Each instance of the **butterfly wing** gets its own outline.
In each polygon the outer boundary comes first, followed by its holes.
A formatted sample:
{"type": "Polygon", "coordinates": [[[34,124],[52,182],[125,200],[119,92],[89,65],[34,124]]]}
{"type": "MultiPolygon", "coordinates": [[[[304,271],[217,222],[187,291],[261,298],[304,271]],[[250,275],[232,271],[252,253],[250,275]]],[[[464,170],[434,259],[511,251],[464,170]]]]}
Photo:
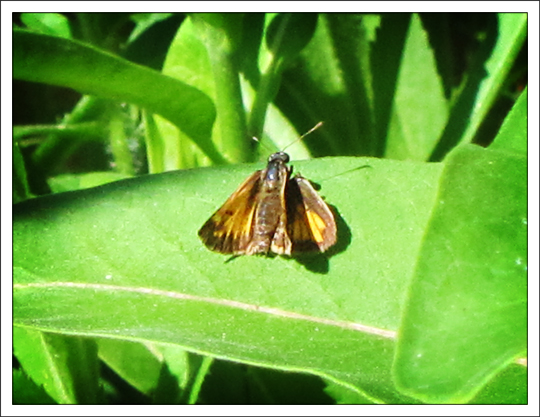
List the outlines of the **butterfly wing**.
{"type": "Polygon", "coordinates": [[[252,238],[253,229],[252,225],[257,205],[257,196],[261,187],[262,177],[262,171],[257,171],[247,178],[227,200],[207,221],[198,232],[199,236],[205,245],[211,250],[225,254],[232,254],[239,255],[244,254],[252,238]]]}
{"type": "Polygon", "coordinates": [[[290,180],[287,192],[287,232],[289,237],[292,242],[292,252],[323,252],[336,243],[337,230],[333,214],[328,206],[318,194],[309,181],[298,175],[290,180]]]}

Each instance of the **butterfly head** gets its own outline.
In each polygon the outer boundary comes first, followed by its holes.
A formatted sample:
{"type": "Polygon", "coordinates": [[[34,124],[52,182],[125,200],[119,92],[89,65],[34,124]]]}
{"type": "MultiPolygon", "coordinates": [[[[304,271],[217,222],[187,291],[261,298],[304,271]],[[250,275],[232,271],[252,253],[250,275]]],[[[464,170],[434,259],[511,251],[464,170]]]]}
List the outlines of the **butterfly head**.
{"type": "Polygon", "coordinates": [[[282,151],[281,151],[274,153],[269,157],[268,162],[269,164],[274,163],[284,163],[284,164],[289,162],[290,158],[288,154],[282,151]]]}
{"type": "Polygon", "coordinates": [[[269,181],[268,185],[272,184],[277,181],[278,181],[281,176],[285,182],[291,170],[286,166],[290,159],[288,154],[282,151],[272,154],[269,158],[267,167],[265,171],[265,179],[269,181]]]}

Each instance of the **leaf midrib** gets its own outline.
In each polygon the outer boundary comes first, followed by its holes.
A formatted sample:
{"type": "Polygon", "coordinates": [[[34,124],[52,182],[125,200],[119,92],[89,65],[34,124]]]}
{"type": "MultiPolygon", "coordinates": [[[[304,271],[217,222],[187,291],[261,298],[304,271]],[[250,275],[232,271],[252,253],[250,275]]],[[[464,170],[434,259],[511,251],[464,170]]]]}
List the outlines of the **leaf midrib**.
{"type": "Polygon", "coordinates": [[[134,293],[145,294],[181,300],[185,300],[208,303],[218,305],[254,312],[262,313],[290,319],[306,321],[332,326],[340,328],[378,336],[391,339],[395,339],[397,335],[395,331],[365,325],[353,322],[335,320],[298,313],[277,308],[261,306],[227,299],[220,299],[200,296],[172,291],[168,291],[144,287],[134,287],[104,284],[96,284],[69,282],[50,282],[48,283],[36,283],[14,284],[14,290],[21,290],[35,288],[41,288],[45,289],[58,287],[63,288],[70,288],[87,289],[96,291],[122,291],[134,293]]]}

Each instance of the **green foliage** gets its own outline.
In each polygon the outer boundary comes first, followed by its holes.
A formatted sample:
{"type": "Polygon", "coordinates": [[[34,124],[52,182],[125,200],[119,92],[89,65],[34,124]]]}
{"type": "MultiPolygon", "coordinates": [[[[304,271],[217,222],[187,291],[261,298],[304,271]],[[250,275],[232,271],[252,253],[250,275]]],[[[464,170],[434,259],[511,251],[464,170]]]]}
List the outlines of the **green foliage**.
{"type": "Polygon", "coordinates": [[[85,95],[58,119],[15,127],[13,149],[13,297],[14,355],[21,367],[14,370],[14,402],[74,404],[132,403],[151,404],[308,404],[526,403],[527,305],[527,89],[518,97],[512,80],[519,79],[528,22],[525,14],[485,14],[485,21],[468,20],[466,46],[456,49],[451,31],[453,15],[381,14],[209,14],[183,16],[166,14],[64,15],[23,14],[20,19],[27,27],[13,30],[13,73],[16,80],[71,88],[85,95]],[[231,258],[207,251],[196,235],[201,225],[250,173],[263,167],[268,150],[259,150],[252,136],[271,149],[282,149],[322,119],[324,126],[289,148],[295,170],[321,186],[320,192],[336,212],[339,242],[325,256],[231,258]],[[508,117],[499,117],[491,110],[510,97],[508,117]],[[450,62],[471,62],[454,68],[450,62]]]}

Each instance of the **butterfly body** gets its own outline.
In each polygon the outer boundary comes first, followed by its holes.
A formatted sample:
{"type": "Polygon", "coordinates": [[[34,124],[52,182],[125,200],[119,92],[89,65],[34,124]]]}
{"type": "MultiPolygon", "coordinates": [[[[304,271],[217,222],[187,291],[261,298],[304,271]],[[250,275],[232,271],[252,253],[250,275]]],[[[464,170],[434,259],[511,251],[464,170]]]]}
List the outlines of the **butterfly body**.
{"type": "Polygon", "coordinates": [[[281,255],[289,255],[301,252],[323,252],[336,242],[336,227],[333,215],[330,209],[313,188],[309,181],[298,175],[291,178],[292,168],[288,166],[289,156],[284,152],[277,152],[270,156],[266,168],[250,175],[229,198],[208,220],[199,231],[199,235],[204,244],[211,250],[225,254],[246,255],[275,253],[281,255]]]}

